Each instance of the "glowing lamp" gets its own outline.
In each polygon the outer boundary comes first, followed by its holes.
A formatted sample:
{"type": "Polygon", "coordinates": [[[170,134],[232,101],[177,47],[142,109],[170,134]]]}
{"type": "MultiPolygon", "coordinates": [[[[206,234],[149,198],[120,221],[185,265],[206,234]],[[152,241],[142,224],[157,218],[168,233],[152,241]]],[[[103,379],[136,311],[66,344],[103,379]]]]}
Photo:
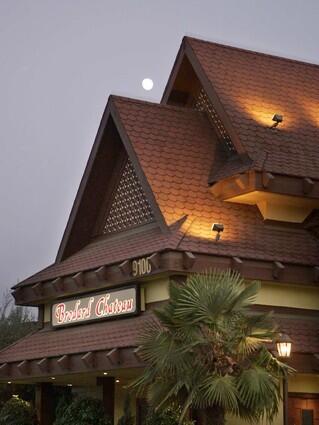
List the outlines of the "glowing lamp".
{"type": "Polygon", "coordinates": [[[289,358],[291,354],[292,342],[291,338],[288,335],[284,334],[280,334],[279,338],[276,343],[278,353],[279,357],[284,358],[289,358]]]}

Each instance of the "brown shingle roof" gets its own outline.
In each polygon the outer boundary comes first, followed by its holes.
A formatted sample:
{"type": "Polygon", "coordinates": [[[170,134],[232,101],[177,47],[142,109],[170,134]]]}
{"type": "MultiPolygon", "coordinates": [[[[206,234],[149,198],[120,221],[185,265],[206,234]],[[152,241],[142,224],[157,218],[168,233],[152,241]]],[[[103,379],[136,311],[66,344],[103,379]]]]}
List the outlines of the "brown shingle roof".
{"type": "Polygon", "coordinates": [[[266,224],[256,206],[234,204],[216,200],[210,192],[207,183],[212,164],[219,155],[218,143],[208,120],[204,114],[190,109],[162,105],[119,97],[112,97],[121,122],[137,156],[138,160],[155,196],[156,200],[169,228],[169,233],[163,234],[159,228],[145,230],[132,235],[113,238],[106,237],[90,244],[65,260],[49,267],[21,283],[25,284],[47,280],[85,270],[166,249],[175,249],[203,253],[311,265],[319,265],[319,242],[311,232],[303,228],[272,226],[266,224]],[[212,222],[222,222],[225,227],[221,240],[216,244],[211,231],[212,222]],[[187,221],[180,221],[187,216],[187,221]]]}
{"type": "Polygon", "coordinates": [[[139,316],[130,318],[91,324],[87,324],[84,326],[75,326],[57,330],[47,329],[43,329],[27,336],[21,339],[14,344],[0,351],[0,363],[13,362],[23,360],[39,359],[45,357],[55,357],[66,354],[84,353],[88,351],[92,351],[105,350],[114,348],[135,347],[138,343],[138,337],[148,320],[154,320],[152,314],[146,312],[139,316]]]}
{"type": "MultiPolygon", "coordinates": [[[[0,351],[0,363],[21,361],[22,360],[40,359],[46,357],[55,357],[69,354],[84,353],[88,351],[92,351],[105,350],[115,348],[136,347],[139,342],[139,337],[147,322],[156,320],[151,310],[150,310],[138,316],[131,318],[84,325],[82,326],[73,326],[58,330],[45,329],[38,331],[23,338],[14,344],[0,351]]],[[[298,353],[319,353],[319,339],[318,320],[308,319],[276,318],[281,330],[289,334],[293,341],[293,352],[298,353]]]]}
{"type": "Polygon", "coordinates": [[[281,174],[319,178],[319,66],[222,45],[186,37],[186,41],[192,48],[201,66],[217,94],[242,144],[252,160],[256,169],[263,169],[281,174]],[[275,130],[268,129],[272,122],[272,118],[275,113],[282,114],[285,121],[275,130]]]}
{"type": "Polygon", "coordinates": [[[256,259],[261,259],[306,264],[319,264],[318,240],[306,230],[301,228],[292,228],[266,225],[256,206],[233,204],[216,200],[209,191],[207,182],[211,167],[215,160],[218,144],[207,118],[201,113],[187,109],[165,106],[123,98],[114,99],[121,120],[129,137],[167,223],[170,225],[185,215],[192,224],[185,231],[185,235],[178,247],[182,249],[197,252],[256,259]],[[211,227],[213,222],[221,222],[226,226],[220,243],[215,243],[212,236],[211,227]]]}

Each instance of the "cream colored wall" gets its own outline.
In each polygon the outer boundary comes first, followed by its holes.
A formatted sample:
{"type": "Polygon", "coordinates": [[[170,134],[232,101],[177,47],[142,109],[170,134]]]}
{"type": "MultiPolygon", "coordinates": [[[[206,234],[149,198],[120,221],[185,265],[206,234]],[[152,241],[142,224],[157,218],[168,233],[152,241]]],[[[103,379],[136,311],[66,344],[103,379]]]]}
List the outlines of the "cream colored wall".
{"type": "Polygon", "coordinates": [[[44,307],[44,322],[46,323],[51,321],[51,304],[46,304],[44,307]]]}
{"type": "MultiPolygon", "coordinates": [[[[319,310],[319,288],[302,286],[294,284],[285,284],[278,282],[262,282],[260,291],[257,297],[256,303],[261,305],[280,306],[295,308],[299,308],[319,310]]],[[[169,278],[166,277],[147,281],[142,286],[144,293],[143,297],[146,304],[166,300],[169,298],[169,278]]],[[[51,304],[46,304],[44,310],[44,322],[46,323],[51,321],[51,304]]]]}
{"type": "Polygon", "coordinates": [[[151,280],[146,282],[143,286],[145,289],[145,297],[146,303],[151,303],[166,300],[169,298],[169,279],[167,278],[159,278],[161,279],[151,280]]]}
{"type": "Polygon", "coordinates": [[[312,374],[299,374],[290,378],[288,384],[288,390],[289,392],[312,393],[319,393],[319,373],[318,375],[312,374]]]}
{"type": "Polygon", "coordinates": [[[319,292],[318,288],[291,284],[284,284],[280,282],[262,282],[261,287],[256,300],[257,304],[298,308],[319,310],[319,292]]]}

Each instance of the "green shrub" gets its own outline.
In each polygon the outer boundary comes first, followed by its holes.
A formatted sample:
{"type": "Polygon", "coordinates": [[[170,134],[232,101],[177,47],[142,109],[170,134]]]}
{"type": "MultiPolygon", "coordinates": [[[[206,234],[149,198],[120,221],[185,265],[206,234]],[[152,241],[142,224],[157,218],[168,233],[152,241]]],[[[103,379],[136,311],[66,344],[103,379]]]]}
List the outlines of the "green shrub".
{"type": "MultiPolygon", "coordinates": [[[[177,406],[174,405],[166,409],[165,411],[161,412],[155,412],[154,410],[150,409],[148,413],[146,418],[145,425],[179,425],[179,418],[181,413],[181,409],[177,406]]],[[[193,421],[185,419],[182,423],[182,425],[193,425],[194,423],[193,421]]]]}
{"type": "Polygon", "coordinates": [[[23,400],[18,397],[13,397],[7,401],[3,406],[0,412],[0,425],[34,425],[36,418],[35,412],[29,403],[23,400]]]}
{"type": "Polygon", "coordinates": [[[67,408],[62,408],[58,414],[54,425],[112,425],[111,421],[106,417],[104,411],[102,402],[99,400],[91,398],[76,398],[71,402],[67,408]]]}

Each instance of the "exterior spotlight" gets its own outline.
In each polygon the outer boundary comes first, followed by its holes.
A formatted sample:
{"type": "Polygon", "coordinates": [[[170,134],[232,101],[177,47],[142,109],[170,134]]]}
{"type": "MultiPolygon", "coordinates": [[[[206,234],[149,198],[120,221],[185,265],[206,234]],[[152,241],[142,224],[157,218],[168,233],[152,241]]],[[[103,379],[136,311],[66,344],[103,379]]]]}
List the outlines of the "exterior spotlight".
{"type": "Polygon", "coordinates": [[[121,381],[118,379],[117,378],[115,382],[118,383],[121,381]]]}
{"type": "Polygon", "coordinates": [[[274,120],[273,126],[272,124],[271,128],[275,128],[276,127],[281,123],[283,122],[283,115],[277,114],[275,114],[272,119],[273,122],[274,120]]]}
{"type": "Polygon", "coordinates": [[[67,384],[68,387],[72,387],[74,385],[70,383],[67,384]]]}
{"type": "Polygon", "coordinates": [[[288,335],[284,334],[280,334],[278,340],[276,341],[276,345],[279,357],[282,358],[289,358],[291,354],[292,341],[290,337],[288,335]]]}
{"type": "Polygon", "coordinates": [[[224,225],[220,223],[213,223],[212,227],[212,231],[217,233],[216,234],[215,240],[218,241],[219,241],[220,237],[221,237],[220,233],[224,231],[224,225]]]}
{"type": "Polygon", "coordinates": [[[108,375],[108,372],[104,372],[103,374],[104,376],[108,375]]]}

